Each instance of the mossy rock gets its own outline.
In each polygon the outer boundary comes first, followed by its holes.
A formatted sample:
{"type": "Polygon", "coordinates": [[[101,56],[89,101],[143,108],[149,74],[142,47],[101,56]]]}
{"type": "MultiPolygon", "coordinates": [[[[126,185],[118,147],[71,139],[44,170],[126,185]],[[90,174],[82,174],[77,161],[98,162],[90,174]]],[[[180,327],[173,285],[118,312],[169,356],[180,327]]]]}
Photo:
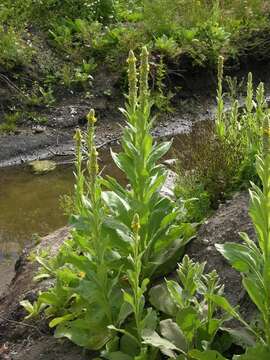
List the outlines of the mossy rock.
{"type": "Polygon", "coordinates": [[[48,160],[37,160],[29,163],[30,166],[32,170],[35,174],[44,174],[54,170],[56,168],[56,164],[54,161],[48,160]]]}

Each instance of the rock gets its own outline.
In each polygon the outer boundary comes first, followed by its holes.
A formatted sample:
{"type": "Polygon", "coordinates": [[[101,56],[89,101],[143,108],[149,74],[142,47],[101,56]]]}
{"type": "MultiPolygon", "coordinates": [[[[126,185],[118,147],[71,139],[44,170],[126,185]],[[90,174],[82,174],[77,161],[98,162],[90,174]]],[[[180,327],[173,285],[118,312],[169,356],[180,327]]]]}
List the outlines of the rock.
{"type": "Polygon", "coordinates": [[[44,174],[48,172],[52,171],[56,168],[56,164],[54,161],[48,160],[36,160],[29,163],[29,164],[35,174],[44,174]]]}
{"type": "Polygon", "coordinates": [[[38,133],[42,133],[46,131],[46,127],[44,126],[36,125],[38,126],[33,126],[32,129],[33,133],[40,134],[38,133]]]}

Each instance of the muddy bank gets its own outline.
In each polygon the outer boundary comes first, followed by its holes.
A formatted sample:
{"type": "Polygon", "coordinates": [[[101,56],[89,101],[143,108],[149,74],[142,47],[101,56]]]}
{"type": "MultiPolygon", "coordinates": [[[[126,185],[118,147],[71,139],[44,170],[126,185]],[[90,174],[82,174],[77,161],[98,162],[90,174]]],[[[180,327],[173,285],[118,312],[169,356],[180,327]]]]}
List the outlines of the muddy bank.
{"type": "MultiPolygon", "coordinates": [[[[121,132],[121,127],[124,123],[124,119],[117,107],[124,105],[120,101],[118,96],[109,100],[102,96],[89,100],[84,98],[76,97],[64,100],[58,105],[43,114],[48,120],[46,125],[34,125],[26,124],[18,128],[14,134],[0,134],[0,144],[1,148],[0,157],[0,167],[10,166],[38,159],[51,158],[58,155],[63,156],[69,155],[73,153],[74,147],[73,141],[74,129],[78,126],[85,130],[86,116],[90,108],[95,108],[98,119],[96,135],[97,146],[110,145],[119,139],[121,132]]],[[[205,99],[190,100],[172,114],[162,114],[157,117],[154,135],[159,136],[171,136],[189,131],[193,122],[211,118],[213,111],[214,105],[213,100],[205,99]]]]}
{"type": "MultiPolygon", "coordinates": [[[[5,343],[7,347],[6,353],[7,359],[22,360],[20,359],[34,360],[38,357],[45,360],[58,359],[83,359],[89,358],[78,348],[66,341],[58,341],[54,339],[44,319],[28,322],[23,321],[25,313],[18,301],[25,299],[34,300],[38,291],[50,286],[50,281],[35,284],[32,280],[33,275],[37,268],[37,264],[30,263],[27,259],[27,251],[25,251],[16,264],[16,273],[7,291],[0,301],[0,347],[5,343]]],[[[187,247],[187,252],[195,261],[207,261],[207,270],[216,269],[225,285],[225,292],[232,305],[240,304],[242,312],[247,319],[254,313],[254,308],[247,298],[241,284],[241,279],[238,273],[231,268],[220,254],[215,249],[215,243],[223,243],[227,241],[240,242],[238,231],[244,231],[254,238],[254,233],[248,214],[248,207],[249,199],[247,193],[241,193],[236,195],[219,209],[200,229],[197,238],[187,247]]],[[[44,238],[38,247],[49,247],[52,254],[55,253],[69,233],[69,228],[65,227],[44,238]]]]}

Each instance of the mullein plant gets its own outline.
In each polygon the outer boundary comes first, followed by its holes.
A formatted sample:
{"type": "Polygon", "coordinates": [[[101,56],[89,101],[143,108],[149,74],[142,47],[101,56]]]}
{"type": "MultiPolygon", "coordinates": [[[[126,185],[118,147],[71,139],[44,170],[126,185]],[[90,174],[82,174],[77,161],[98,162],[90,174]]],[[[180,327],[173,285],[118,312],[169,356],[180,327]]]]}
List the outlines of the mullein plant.
{"type": "MultiPolygon", "coordinates": [[[[71,233],[72,239],[65,242],[54,260],[54,269],[43,262],[43,274],[39,274],[42,278],[50,276],[55,278],[55,285],[46,292],[41,293],[33,310],[37,308],[45,309],[45,314],[51,319],[49,326],[55,329],[55,336],[59,338],[66,337],[78,345],[87,348],[95,350],[101,349],[113,336],[108,326],[113,324],[118,325],[118,317],[123,301],[119,278],[121,271],[120,257],[109,244],[109,235],[104,228],[104,222],[108,215],[106,206],[102,198],[101,179],[98,167],[98,155],[95,145],[94,136],[96,117],[93,109],[88,116],[88,129],[85,137],[82,136],[81,131],[77,130],[75,135],[76,147],[76,178],[74,202],[75,213],[72,217],[73,228],[71,233]],[[83,152],[87,154],[86,168],[82,166],[83,152]]],[[[28,303],[21,303],[27,310],[31,310],[28,303]]]]}
{"type": "Polygon", "coordinates": [[[69,310],[73,317],[67,321],[65,317],[63,323],[59,318],[54,319],[52,325],[57,325],[55,333],[56,337],[67,337],[79,345],[93,349],[101,349],[111,338],[108,325],[115,324],[123,301],[120,287],[118,283],[121,267],[113,266],[114,262],[118,260],[117,255],[109,245],[109,236],[104,229],[103,225],[107,216],[106,207],[102,198],[101,179],[98,166],[98,155],[94,141],[94,135],[96,119],[94,110],[91,110],[87,117],[88,121],[88,128],[85,141],[87,148],[88,158],[84,175],[82,171],[81,134],[77,131],[77,168],[75,193],[78,204],[78,215],[74,215],[72,222],[74,226],[73,235],[73,251],[69,252],[65,259],[66,263],[70,265],[72,269],[77,269],[79,280],[72,290],[74,299],[71,303],[69,310]]]}
{"type": "Polygon", "coordinates": [[[79,129],[75,133],[76,149],[76,180],[74,200],[74,213],[71,217],[72,225],[71,240],[67,240],[53,261],[54,265],[42,264],[44,274],[39,274],[40,278],[54,277],[55,285],[40,295],[35,307],[25,303],[25,308],[35,313],[45,307],[45,313],[51,320],[49,325],[55,329],[55,337],[66,337],[78,345],[95,350],[106,347],[103,358],[114,359],[119,353],[124,353],[128,360],[127,352],[132,350],[132,357],[139,359],[155,359],[158,349],[152,348],[146,344],[145,333],[154,331],[158,317],[152,309],[145,309],[145,296],[151,276],[158,271],[168,270],[168,263],[172,268],[183,253],[184,246],[194,234],[193,225],[183,222],[185,213],[172,198],[162,195],[160,191],[166,179],[167,169],[156,162],[169,150],[172,142],[155,143],[150,132],[153,122],[150,118],[151,105],[148,86],[148,75],[149,69],[147,48],[144,48],[141,55],[140,78],[138,83],[136,59],[132,51],[129,57],[129,93],[127,107],[123,111],[127,119],[122,138],[122,152],[116,155],[112,150],[112,156],[116,164],[126,175],[130,184],[127,188],[122,187],[116,180],[110,177],[103,179],[98,169],[98,158],[94,138],[96,118],[92,109],[88,116],[88,129],[84,137],[79,129]],[[82,165],[84,154],[87,159],[86,166],[82,165]]]}
{"type": "Polygon", "coordinates": [[[128,256],[130,252],[130,246],[123,225],[128,228],[136,212],[139,216],[141,225],[139,250],[142,254],[142,277],[150,277],[159,270],[166,271],[168,264],[174,265],[182,254],[185,244],[190,240],[194,233],[192,225],[183,222],[184,214],[183,209],[178,207],[173,199],[162,195],[160,191],[165,182],[167,175],[167,169],[157,162],[169,151],[172,141],[156,143],[151,134],[154,119],[151,118],[151,103],[148,85],[149,66],[147,50],[145,46],[142,50],[139,71],[137,71],[137,60],[132,50],[129,55],[128,65],[129,93],[127,97],[126,109],[120,109],[126,118],[126,125],[123,130],[122,143],[122,151],[117,154],[112,151],[112,157],[115,163],[125,174],[129,183],[129,188],[125,189],[109,176],[103,182],[108,191],[103,193],[104,199],[113,214],[113,221],[109,221],[107,225],[111,230],[114,244],[118,244],[118,249],[122,256],[128,256]]]}
{"type": "Polygon", "coordinates": [[[185,254],[182,263],[178,265],[177,275],[178,281],[172,280],[166,280],[166,288],[164,284],[153,287],[150,291],[150,301],[154,307],[163,313],[168,318],[160,321],[159,327],[161,335],[156,334],[149,335],[147,341],[160,349],[161,352],[171,358],[184,360],[195,359],[203,352],[205,356],[201,359],[216,359],[217,353],[211,349],[213,343],[224,322],[229,318],[227,314],[217,316],[217,309],[220,307],[211,298],[216,296],[226,302],[226,299],[222,296],[223,292],[223,287],[220,283],[219,278],[215,270],[207,274],[203,273],[206,263],[195,263],[185,254]]]}
{"type": "Polygon", "coordinates": [[[127,272],[127,279],[130,285],[130,289],[123,291],[123,298],[129,309],[129,315],[133,314],[134,319],[123,328],[117,328],[113,326],[109,326],[110,329],[123,335],[120,348],[118,351],[106,351],[103,353],[103,357],[108,359],[121,358],[128,360],[147,360],[156,359],[159,351],[150,345],[149,347],[144,341],[145,334],[154,331],[157,326],[158,321],[156,312],[151,308],[145,308],[145,295],[149,282],[148,278],[141,279],[142,267],[142,261],[143,253],[140,249],[140,220],[138,214],[135,214],[131,225],[132,231],[131,240],[132,238],[131,252],[128,258],[130,264],[130,268],[127,272]]]}
{"type": "Polygon", "coordinates": [[[247,350],[247,354],[243,355],[238,359],[252,359],[251,354],[260,354],[261,358],[265,358],[270,356],[270,264],[270,121],[269,116],[265,116],[263,130],[263,149],[260,155],[257,156],[257,162],[256,166],[257,172],[262,184],[262,189],[253,183],[251,184],[250,195],[251,201],[249,213],[256,233],[256,241],[252,239],[245,233],[239,233],[243,240],[243,244],[229,243],[222,245],[220,244],[216,246],[218,251],[228,260],[233,267],[241,273],[243,286],[259,311],[262,322],[262,327],[260,332],[260,336],[257,337],[258,345],[256,349],[247,350]]]}
{"type": "Polygon", "coordinates": [[[256,154],[261,151],[262,143],[262,138],[263,118],[269,113],[265,96],[264,84],[260,82],[254,94],[253,78],[251,73],[248,74],[247,87],[246,95],[244,101],[243,108],[240,109],[238,99],[232,102],[229,110],[225,112],[224,103],[224,96],[222,83],[223,81],[223,72],[224,60],[220,55],[218,63],[218,70],[217,105],[217,110],[215,124],[215,132],[218,141],[225,144],[233,149],[232,151],[237,151],[238,156],[234,159],[235,163],[230,165],[234,167],[233,182],[232,187],[238,188],[250,180],[257,181],[256,171],[255,167],[256,161],[256,154]]]}

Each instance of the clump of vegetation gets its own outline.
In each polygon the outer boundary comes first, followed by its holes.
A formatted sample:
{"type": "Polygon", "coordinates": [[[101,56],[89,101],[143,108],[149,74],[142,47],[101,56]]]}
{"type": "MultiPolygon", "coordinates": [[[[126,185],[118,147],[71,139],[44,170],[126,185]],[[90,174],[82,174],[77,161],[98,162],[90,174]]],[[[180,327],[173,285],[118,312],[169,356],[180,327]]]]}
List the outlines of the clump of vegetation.
{"type": "Polygon", "coordinates": [[[186,199],[195,198],[194,201],[190,201],[187,206],[190,217],[199,221],[205,217],[211,210],[217,208],[218,204],[226,199],[235,190],[247,188],[250,181],[259,182],[256,170],[256,155],[261,151],[262,145],[262,132],[264,119],[268,116],[269,112],[267,105],[263,83],[259,84],[255,93],[251,72],[248,76],[246,95],[244,105],[240,108],[238,101],[232,98],[229,110],[224,110],[223,71],[223,58],[220,56],[218,64],[217,110],[214,127],[211,123],[198,131],[195,139],[192,143],[192,148],[188,152],[188,157],[189,165],[185,164],[186,160],[180,154],[176,154],[180,160],[180,169],[176,169],[180,175],[175,191],[179,198],[186,199]],[[208,138],[207,144],[203,139],[208,138]]]}
{"type": "Polygon", "coordinates": [[[38,309],[44,309],[47,316],[51,318],[50,327],[56,327],[55,337],[66,337],[81,346],[96,350],[102,348],[107,344],[105,358],[109,359],[118,354],[124,354],[129,346],[134,355],[147,359],[152,350],[144,343],[144,331],[154,330],[157,322],[157,315],[153,310],[145,308],[145,296],[150,280],[162,269],[165,273],[170,270],[174,259],[182,256],[184,247],[194,234],[194,227],[185,221],[183,207],[178,207],[174,200],[159,193],[167,177],[167,169],[157,162],[170,148],[172,142],[155,143],[150,132],[153,122],[150,117],[151,111],[148,84],[149,67],[147,51],[145,47],[141,53],[140,80],[138,85],[136,59],[132,51],[129,57],[129,96],[124,113],[127,120],[122,139],[122,151],[118,154],[112,152],[112,157],[115,163],[125,174],[130,184],[129,188],[122,187],[115,179],[108,176],[104,179],[99,172],[97,160],[97,153],[94,141],[94,127],[96,119],[93,109],[88,116],[88,129],[85,140],[78,129],[76,133],[76,181],[72,221],[74,228],[72,232],[72,240],[67,242],[56,257],[47,263],[40,259],[43,269],[38,279],[52,276],[55,280],[55,287],[40,295],[36,305],[21,303],[27,309],[38,309]],[[82,166],[84,144],[86,145],[87,161],[86,171],[82,166]]]}
{"type": "MultiPolygon", "coordinates": [[[[60,89],[70,93],[74,88],[88,93],[93,75],[105,66],[122,75],[129,48],[136,52],[145,43],[154,53],[153,61],[161,55],[165,63],[158,65],[157,82],[168,75],[162,69],[166,67],[184,71],[192,66],[210,69],[215,69],[220,52],[232,64],[237,66],[241,59],[251,56],[255,59],[269,59],[269,17],[270,9],[265,0],[247,0],[243,5],[241,1],[155,0],[81,0],[74,2],[66,1],[3,0],[0,5],[0,20],[2,25],[0,29],[0,69],[20,87],[27,86],[38,79],[38,86],[46,92],[50,90],[54,94],[60,89]],[[22,69],[26,69],[28,74],[27,80],[22,74],[22,69]]],[[[158,85],[156,100],[158,109],[171,111],[170,101],[172,93],[158,85]]],[[[39,96],[34,100],[44,106],[43,98],[39,96]]]]}
{"type": "Polygon", "coordinates": [[[0,133],[7,133],[14,132],[17,128],[17,126],[22,117],[22,114],[19,112],[12,112],[8,114],[5,114],[3,123],[0,124],[0,133]]]}
{"type": "Polygon", "coordinates": [[[29,317],[37,315],[43,310],[50,321],[50,327],[55,328],[55,337],[66,337],[78,345],[93,350],[100,350],[100,359],[157,360],[162,358],[183,360],[226,359],[224,354],[233,348],[235,336],[242,349],[243,355],[232,355],[234,359],[252,360],[257,353],[266,358],[269,354],[269,284],[268,263],[269,223],[269,149],[269,121],[262,84],[257,88],[256,104],[253,100],[253,88],[250,74],[245,108],[241,115],[236,102],[229,113],[224,112],[222,105],[222,89],[220,84],[218,91],[218,112],[212,140],[223,146],[231,146],[237,131],[240,138],[240,166],[235,178],[236,184],[242,174],[242,165],[246,166],[247,155],[256,151],[262,154],[256,158],[257,167],[252,173],[259,176],[258,186],[253,183],[251,193],[251,215],[258,238],[258,245],[242,233],[245,245],[233,244],[217,245],[218,250],[243,274],[243,284],[249,295],[258,308],[263,319],[260,330],[244,320],[236,309],[232,307],[223,294],[223,287],[216,272],[204,273],[205,264],[194,263],[187,255],[178,266],[177,281],[171,279],[153,287],[153,280],[156,274],[164,274],[173,269],[182,256],[184,246],[194,234],[194,228],[188,221],[186,205],[190,199],[182,199],[179,206],[173,199],[159,193],[167,175],[166,168],[157,162],[169,150],[171,142],[154,143],[150,130],[152,126],[150,93],[148,86],[149,63],[147,49],[143,47],[138,83],[136,58],[131,50],[128,60],[129,95],[125,110],[126,122],[121,142],[122,152],[112,153],[113,160],[126,176],[130,185],[124,188],[112,177],[103,178],[99,171],[94,136],[96,117],[92,109],[88,116],[88,128],[85,138],[80,130],[76,130],[76,184],[72,208],[74,213],[71,218],[73,225],[72,238],[64,243],[57,256],[50,259],[36,258],[42,266],[36,280],[52,277],[55,285],[40,295],[34,305],[25,300],[21,303],[29,313],[29,317]],[[237,330],[226,327],[226,321],[234,318],[241,324],[241,328],[237,330]],[[86,169],[82,167],[83,154],[87,155],[86,169]],[[230,340],[222,343],[223,335],[230,340]]]}
{"type": "MultiPolygon", "coordinates": [[[[261,317],[261,329],[259,330],[262,336],[258,335],[261,344],[258,351],[269,355],[270,341],[270,300],[269,296],[270,292],[269,287],[269,243],[270,239],[269,220],[270,208],[269,210],[270,188],[270,147],[269,134],[270,126],[268,117],[265,117],[265,123],[263,127],[264,133],[264,148],[260,155],[256,156],[256,165],[257,173],[261,181],[262,189],[253,183],[250,192],[251,201],[250,210],[250,214],[257,237],[257,243],[245,233],[240,234],[244,242],[243,244],[227,243],[223,245],[216,245],[217,249],[221,252],[234,268],[242,274],[242,283],[249,296],[259,310],[261,317]]],[[[241,358],[245,359],[249,356],[246,355],[241,358]]],[[[246,354],[254,353],[253,350],[246,354]]]]}

